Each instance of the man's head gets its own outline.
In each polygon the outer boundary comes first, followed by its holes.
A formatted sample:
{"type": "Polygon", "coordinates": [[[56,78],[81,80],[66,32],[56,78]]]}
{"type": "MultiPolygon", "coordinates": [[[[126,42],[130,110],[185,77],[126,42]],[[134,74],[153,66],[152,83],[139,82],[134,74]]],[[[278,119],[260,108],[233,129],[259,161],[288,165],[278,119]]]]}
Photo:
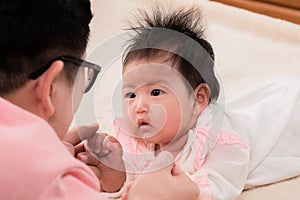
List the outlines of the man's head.
{"type": "MultiPolygon", "coordinates": [[[[29,81],[28,76],[31,72],[42,66],[55,57],[63,55],[69,55],[81,58],[85,51],[89,35],[89,23],[92,17],[89,0],[43,0],[45,1],[35,0],[22,1],[14,0],[2,0],[0,3],[0,85],[0,96],[9,93],[19,88],[29,81]]],[[[65,67],[64,71],[68,80],[72,85],[76,72],[79,68],[69,67],[65,67]]]]}
{"type": "Polygon", "coordinates": [[[82,92],[85,89],[76,82],[84,81],[83,76],[83,69],[75,60],[69,61],[70,57],[75,59],[84,57],[90,31],[89,26],[92,17],[89,0],[30,0],[26,1],[12,0],[1,0],[0,5],[0,95],[15,104],[45,119],[56,131],[59,137],[63,137],[72,119],[72,110],[78,106],[82,93],[73,90],[74,81],[82,92]],[[42,68],[42,66],[46,66],[45,70],[40,73],[33,73],[42,68]],[[68,56],[63,59],[53,59],[60,56],[68,56]],[[39,75],[34,77],[32,74],[39,75]],[[74,103],[73,96],[76,100],[74,103]]]}

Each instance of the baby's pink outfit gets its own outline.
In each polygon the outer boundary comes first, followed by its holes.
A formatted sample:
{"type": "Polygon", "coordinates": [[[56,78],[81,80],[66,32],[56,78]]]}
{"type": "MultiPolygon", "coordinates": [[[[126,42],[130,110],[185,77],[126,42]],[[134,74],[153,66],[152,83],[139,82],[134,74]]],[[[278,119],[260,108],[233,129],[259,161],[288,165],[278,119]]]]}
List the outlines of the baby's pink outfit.
{"type": "MultiPolygon", "coordinates": [[[[262,85],[250,89],[239,96],[223,104],[213,104],[207,107],[201,114],[198,120],[196,127],[188,132],[188,139],[182,151],[175,157],[176,162],[190,177],[200,188],[200,200],[227,200],[236,199],[245,188],[250,188],[283,180],[300,174],[300,151],[299,147],[300,139],[300,120],[300,77],[286,78],[268,82],[262,85]]],[[[140,139],[136,139],[127,131],[126,124],[120,119],[116,119],[114,125],[116,132],[117,139],[121,142],[124,150],[124,160],[129,174],[141,172],[155,156],[155,144],[149,144],[140,139]]]]}
{"type": "MultiPolygon", "coordinates": [[[[188,139],[181,153],[179,153],[175,159],[177,163],[198,186],[200,191],[200,195],[199,199],[204,200],[213,199],[212,194],[220,193],[218,187],[229,187],[231,188],[230,192],[226,196],[230,198],[238,195],[243,188],[243,184],[246,180],[247,174],[244,169],[247,168],[249,149],[247,142],[240,137],[228,131],[223,131],[216,133],[212,133],[213,131],[206,127],[202,127],[194,130],[190,130],[188,134],[188,139]],[[232,170],[236,172],[235,176],[227,177],[222,177],[228,174],[232,174],[232,170]],[[210,181],[213,175],[215,178],[216,182],[210,181]],[[215,142],[211,135],[217,135],[215,142]],[[213,152],[207,152],[213,148],[213,152]],[[206,154],[210,154],[210,156],[206,158],[206,154]]],[[[137,173],[141,172],[144,170],[151,160],[155,158],[155,152],[154,154],[155,145],[144,142],[131,136],[123,129],[122,125],[124,125],[121,119],[116,119],[114,123],[117,138],[122,144],[124,154],[123,158],[126,164],[128,172],[137,173]]]]}
{"type": "Polygon", "coordinates": [[[0,99],[0,139],[1,143],[0,148],[0,168],[1,172],[0,185],[0,199],[6,200],[19,199],[24,199],[29,200],[40,199],[44,200],[49,199],[59,199],[74,200],[78,199],[101,200],[107,199],[98,192],[100,190],[99,181],[92,171],[84,164],[72,157],[48,123],[40,118],[1,98],[0,99]]]}

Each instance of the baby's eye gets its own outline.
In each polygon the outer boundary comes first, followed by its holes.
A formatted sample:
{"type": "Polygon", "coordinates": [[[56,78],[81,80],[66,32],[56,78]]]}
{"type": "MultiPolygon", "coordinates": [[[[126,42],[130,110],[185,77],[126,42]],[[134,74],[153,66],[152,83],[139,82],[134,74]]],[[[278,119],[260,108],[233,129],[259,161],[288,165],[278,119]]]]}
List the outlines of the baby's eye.
{"type": "Polygon", "coordinates": [[[156,96],[160,95],[164,93],[165,92],[159,89],[155,89],[151,91],[151,96],[156,96]]]}
{"type": "Polygon", "coordinates": [[[134,98],[136,97],[136,94],[132,92],[130,92],[125,95],[126,98],[131,98],[129,99],[134,98]]]}

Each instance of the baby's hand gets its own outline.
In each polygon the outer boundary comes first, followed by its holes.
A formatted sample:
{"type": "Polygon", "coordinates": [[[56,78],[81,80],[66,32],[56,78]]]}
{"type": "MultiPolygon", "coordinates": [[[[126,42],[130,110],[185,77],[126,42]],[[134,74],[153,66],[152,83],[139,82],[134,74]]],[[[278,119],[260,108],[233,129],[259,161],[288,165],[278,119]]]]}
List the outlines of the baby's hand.
{"type": "Polygon", "coordinates": [[[122,161],[123,151],[121,145],[117,139],[105,133],[95,133],[95,134],[88,138],[85,144],[85,148],[90,152],[91,152],[94,157],[103,164],[109,167],[120,171],[124,170],[123,165],[123,159],[122,161]]]}
{"type": "Polygon", "coordinates": [[[126,177],[124,163],[122,159],[123,153],[121,145],[114,137],[109,135],[105,133],[96,133],[87,138],[85,145],[85,147],[88,152],[83,152],[78,154],[77,158],[81,160],[87,164],[93,169],[95,167],[101,171],[97,175],[100,180],[102,191],[111,192],[115,192],[119,190],[122,186],[125,181],[126,177]]]}
{"type": "Polygon", "coordinates": [[[90,124],[92,125],[76,127],[69,129],[62,140],[63,143],[68,150],[71,154],[71,155],[75,157],[77,153],[84,151],[84,146],[83,148],[82,140],[86,139],[86,137],[90,137],[91,135],[95,134],[98,129],[99,129],[99,125],[97,124],[90,124]]]}

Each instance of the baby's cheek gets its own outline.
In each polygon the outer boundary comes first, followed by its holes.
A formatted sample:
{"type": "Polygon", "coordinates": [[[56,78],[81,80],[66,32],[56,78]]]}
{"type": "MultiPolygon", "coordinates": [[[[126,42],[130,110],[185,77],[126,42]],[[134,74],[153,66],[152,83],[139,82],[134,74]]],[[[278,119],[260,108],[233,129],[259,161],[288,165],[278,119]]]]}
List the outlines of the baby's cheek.
{"type": "Polygon", "coordinates": [[[123,105],[122,114],[122,118],[123,118],[126,125],[126,127],[127,125],[129,129],[130,128],[134,125],[135,125],[135,117],[134,112],[131,112],[131,111],[127,105],[125,105],[127,106],[123,105]]]}
{"type": "Polygon", "coordinates": [[[170,129],[172,129],[172,130],[177,132],[179,128],[182,124],[182,111],[180,106],[178,105],[175,106],[168,109],[172,110],[168,113],[168,118],[166,123],[167,123],[170,129]]]}
{"type": "Polygon", "coordinates": [[[126,118],[126,122],[131,128],[136,126],[135,118],[135,114],[133,113],[128,113],[126,117],[124,118],[126,118]]]}
{"type": "Polygon", "coordinates": [[[154,124],[157,131],[158,132],[159,132],[163,129],[165,125],[167,120],[168,114],[164,106],[159,104],[155,104],[150,107],[150,114],[151,124],[154,124]]]}
{"type": "Polygon", "coordinates": [[[132,107],[128,101],[123,100],[122,107],[122,114],[124,118],[127,117],[125,118],[130,118],[128,117],[132,118],[132,112],[133,114],[132,110],[131,106],[132,107]]]}

